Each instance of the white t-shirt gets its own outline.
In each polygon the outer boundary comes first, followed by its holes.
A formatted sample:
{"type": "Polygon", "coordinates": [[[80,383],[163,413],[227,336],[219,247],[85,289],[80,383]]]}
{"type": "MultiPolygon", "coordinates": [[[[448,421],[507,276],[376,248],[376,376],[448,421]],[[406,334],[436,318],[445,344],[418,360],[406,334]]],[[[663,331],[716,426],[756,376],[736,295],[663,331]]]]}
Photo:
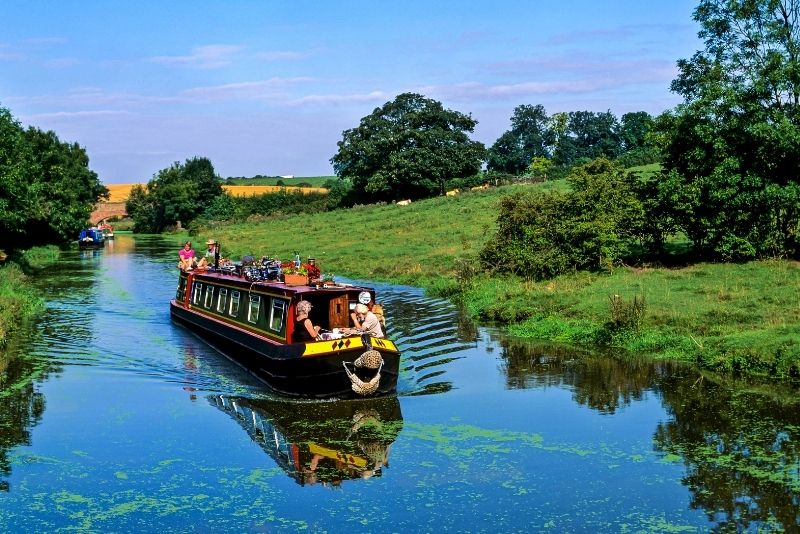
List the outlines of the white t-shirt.
{"type": "Polygon", "coordinates": [[[369,333],[374,337],[382,338],[384,335],[382,330],[380,321],[374,313],[370,311],[368,311],[362,323],[362,329],[365,333],[369,333]]]}

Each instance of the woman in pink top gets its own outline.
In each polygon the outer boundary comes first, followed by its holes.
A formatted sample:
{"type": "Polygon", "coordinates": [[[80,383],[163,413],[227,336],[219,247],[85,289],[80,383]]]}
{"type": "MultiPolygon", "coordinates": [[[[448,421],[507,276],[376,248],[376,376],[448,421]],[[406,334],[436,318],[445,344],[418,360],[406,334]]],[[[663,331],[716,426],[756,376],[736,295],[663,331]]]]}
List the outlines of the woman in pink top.
{"type": "Polygon", "coordinates": [[[184,270],[192,270],[195,259],[195,253],[191,246],[191,242],[187,241],[184,246],[179,252],[180,268],[184,270]]]}

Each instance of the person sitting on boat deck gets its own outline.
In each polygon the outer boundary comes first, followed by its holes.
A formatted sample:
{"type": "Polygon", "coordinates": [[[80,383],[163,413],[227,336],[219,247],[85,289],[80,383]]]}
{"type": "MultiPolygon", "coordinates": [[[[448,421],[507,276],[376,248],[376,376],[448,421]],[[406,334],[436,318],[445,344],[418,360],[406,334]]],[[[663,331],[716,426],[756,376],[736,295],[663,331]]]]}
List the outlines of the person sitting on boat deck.
{"type": "Polygon", "coordinates": [[[320,327],[318,326],[314,326],[308,315],[310,313],[312,306],[309,301],[301,301],[296,304],[295,333],[294,340],[297,342],[312,341],[318,338],[320,327]]]}
{"type": "Polygon", "coordinates": [[[191,247],[191,242],[187,241],[179,252],[179,267],[183,270],[191,270],[195,265],[196,260],[194,251],[191,247]]]}
{"type": "Polygon", "coordinates": [[[380,321],[376,315],[365,305],[360,303],[355,306],[355,312],[357,316],[360,327],[356,328],[362,333],[366,333],[372,336],[372,337],[383,338],[384,336],[380,321]]]}
{"type": "Polygon", "coordinates": [[[199,268],[205,268],[214,263],[217,250],[217,244],[213,239],[209,239],[206,243],[207,245],[207,249],[204,256],[198,261],[197,266],[199,268]]]}

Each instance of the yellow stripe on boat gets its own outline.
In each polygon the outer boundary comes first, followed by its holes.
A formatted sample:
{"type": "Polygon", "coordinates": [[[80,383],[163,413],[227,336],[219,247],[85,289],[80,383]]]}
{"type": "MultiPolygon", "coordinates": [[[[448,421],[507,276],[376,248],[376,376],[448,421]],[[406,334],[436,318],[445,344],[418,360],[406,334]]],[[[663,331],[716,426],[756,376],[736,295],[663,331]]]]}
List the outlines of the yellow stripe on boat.
{"type": "MultiPolygon", "coordinates": [[[[309,342],[305,344],[305,348],[302,357],[308,357],[318,356],[324,354],[366,348],[360,337],[345,337],[347,338],[309,342]]],[[[384,338],[371,338],[371,343],[374,349],[381,351],[399,352],[396,346],[391,340],[384,338]]]]}
{"type": "Polygon", "coordinates": [[[329,458],[360,468],[366,467],[367,461],[365,458],[350,454],[343,453],[339,451],[322,446],[313,442],[309,444],[309,451],[313,454],[317,454],[321,456],[329,458]]]}

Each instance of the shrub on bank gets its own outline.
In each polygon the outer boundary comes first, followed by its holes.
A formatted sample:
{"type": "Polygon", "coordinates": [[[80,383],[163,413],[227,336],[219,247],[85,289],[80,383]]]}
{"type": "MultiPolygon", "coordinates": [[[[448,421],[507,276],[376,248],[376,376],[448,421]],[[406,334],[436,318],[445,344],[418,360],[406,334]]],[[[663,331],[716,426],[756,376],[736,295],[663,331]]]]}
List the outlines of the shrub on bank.
{"type": "Polygon", "coordinates": [[[44,301],[30,285],[26,276],[22,271],[20,267],[14,264],[0,267],[0,350],[8,345],[11,333],[15,330],[42,311],[44,307],[44,301]]]}

